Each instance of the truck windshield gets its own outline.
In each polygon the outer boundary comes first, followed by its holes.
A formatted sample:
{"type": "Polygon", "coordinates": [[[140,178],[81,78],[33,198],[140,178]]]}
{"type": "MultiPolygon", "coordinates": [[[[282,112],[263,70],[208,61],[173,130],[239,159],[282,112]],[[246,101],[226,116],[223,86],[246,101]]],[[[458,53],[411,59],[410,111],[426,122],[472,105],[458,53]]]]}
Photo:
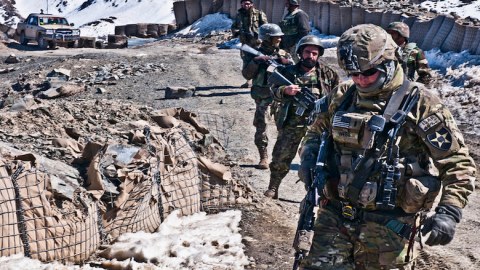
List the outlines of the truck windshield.
{"type": "Polygon", "coordinates": [[[42,17],[44,18],[40,18],[40,25],[68,25],[68,21],[64,18],[56,17],[42,17]]]}

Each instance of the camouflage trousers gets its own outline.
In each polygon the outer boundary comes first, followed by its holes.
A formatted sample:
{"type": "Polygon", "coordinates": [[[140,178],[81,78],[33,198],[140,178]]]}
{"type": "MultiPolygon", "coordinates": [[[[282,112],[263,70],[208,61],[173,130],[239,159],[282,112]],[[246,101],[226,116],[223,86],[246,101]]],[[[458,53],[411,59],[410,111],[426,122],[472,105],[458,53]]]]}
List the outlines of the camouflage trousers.
{"type": "Polygon", "coordinates": [[[295,158],[299,145],[306,132],[307,128],[306,126],[290,126],[286,125],[286,126],[278,130],[278,134],[276,142],[273,149],[272,156],[272,160],[269,167],[271,172],[269,188],[274,188],[278,190],[280,184],[284,177],[288,174],[292,160],[295,158]]]}
{"type": "Polygon", "coordinates": [[[255,99],[256,108],[253,123],[256,129],[254,139],[255,144],[258,149],[263,149],[267,148],[268,144],[268,139],[266,129],[267,131],[267,115],[269,112],[269,108],[272,102],[271,98],[267,99],[255,99]]]}
{"type": "MultiPolygon", "coordinates": [[[[307,270],[314,270],[320,269],[324,270],[369,269],[373,270],[386,269],[413,269],[414,259],[409,262],[405,262],[408,246],[408,240],[401,237],[391,230],[383,225],[373,222],[350,221],[345,219],[336,211],[328,207],[319,209],[314,228],[314,233],[313,244],[309,254],[306,258],[302,260],[300,269],[307,270]]],[[[411,224],[413,221],[413,217],[397,217],[402,222],[411,224]]],[[[417,253],[415,250],[410,255],[413,259],[417,253]]]]}

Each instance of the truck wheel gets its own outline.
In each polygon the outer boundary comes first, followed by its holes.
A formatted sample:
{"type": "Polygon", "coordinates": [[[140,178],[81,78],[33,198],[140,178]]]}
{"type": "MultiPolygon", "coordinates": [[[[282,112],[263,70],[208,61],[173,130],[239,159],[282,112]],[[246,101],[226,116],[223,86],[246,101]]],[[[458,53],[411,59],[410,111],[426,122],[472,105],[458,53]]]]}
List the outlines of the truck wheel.
{"type": "Polygon", "coordinates": [[[29,41],[26,37],[25,32],[22,31],[20,35],[20,43],[23,45],[27,45],[29,41]]]}
{"type": "Polygon", "coordinates": [[[39,35],[37,39],[38,47],[41,49],[47,49],[48,45],[48,42],[44,39],[43,35],[39,35]]]}
{"type": "Polygon", "coordinates": [[[76,41],[70,42],[67,44],[68,48],[78,48],[78,40],[76,41]]]}
{"type": "Polygon", "coordinates": [[[48,47],[53,50],[54,48],[55,50],[57,45],[55,41],[48,41],[48,47]]]}

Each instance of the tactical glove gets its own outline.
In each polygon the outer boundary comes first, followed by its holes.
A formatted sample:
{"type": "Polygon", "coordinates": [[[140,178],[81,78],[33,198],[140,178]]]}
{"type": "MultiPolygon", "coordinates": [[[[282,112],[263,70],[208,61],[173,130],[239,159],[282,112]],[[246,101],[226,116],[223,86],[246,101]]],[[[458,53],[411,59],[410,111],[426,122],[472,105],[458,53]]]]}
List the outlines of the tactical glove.
{"type": "Polygon", "coordinates": [[[423,236],[430,232],[431,233],[425,243],[426,244],[431,246],[438,245],[445,245],[451,242],[454,236],[456,225],[460,221],[462,216],[462,212],[460,208],[454,206],[446,205],[436,207],[436,214],[426,219],[424,223],[423,227],[421,231],[423,236]]]}
{"type": "Polygon", "coordinates": [[[298,171],[298,175],[301,181],[305,183],[305,187],[308,191],[308,187],[312,184],[313,178],[313,171],[315,167],[316,163],[318,147],[314,145],[305,145],[300,154],[301,161],[300,166],[298,171]]]}

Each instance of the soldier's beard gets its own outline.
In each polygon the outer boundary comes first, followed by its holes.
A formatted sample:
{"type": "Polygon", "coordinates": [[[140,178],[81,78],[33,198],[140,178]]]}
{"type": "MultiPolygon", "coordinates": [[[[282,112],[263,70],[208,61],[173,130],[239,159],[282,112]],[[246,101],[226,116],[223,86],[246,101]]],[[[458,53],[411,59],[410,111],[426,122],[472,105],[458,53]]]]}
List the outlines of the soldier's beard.
{"type": "Polygon", "coordinates": [[[315,67],[316,63],[317,62],[310,58],[306,58],[308,59],[302,59],[301,61],[301,65],[305,67],[310,69],[314,67],[315,67]]]}

